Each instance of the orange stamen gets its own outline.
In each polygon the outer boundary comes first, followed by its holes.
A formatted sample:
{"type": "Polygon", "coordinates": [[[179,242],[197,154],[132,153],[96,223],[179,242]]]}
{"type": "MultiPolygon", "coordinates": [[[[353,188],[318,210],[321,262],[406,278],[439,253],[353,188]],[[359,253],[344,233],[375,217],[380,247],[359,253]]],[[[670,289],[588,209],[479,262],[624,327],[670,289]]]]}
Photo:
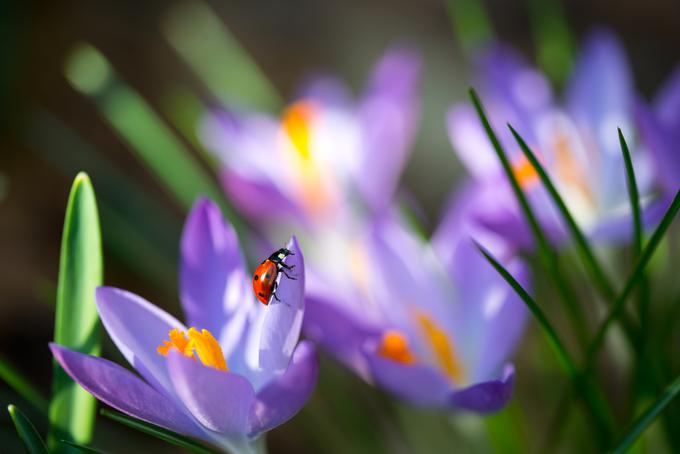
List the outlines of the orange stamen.
{"type": "Polygon", "coordinates": [[[512,166],[513,172],[519,184],[523,189],[527,189],[537,183],[539,180],[538,174],[536,170],[526,157],[527,156],[523,156],[512,166]]]}
{"type": "Polygon", "coordinates": [[[417,319],[423,331],[434,354],[436,361],[448,377],[457,383],[461,383],[464,378],[464,371],[457,357],[452,343],[444,331],[433,320],[423,313],[417,313],[417,319]]]}
{"type": "Polygon", "coordinates": [[[305,101],[300,101],[293,104],[283,113],[282,124],[291,141],[302,158],[308,159],[311,157],[310,142],[311,130],[310,123],[314,115],[315,108],[312,103],[305,101]]]}
{"type": "Polygon", "coordinates": [[[388,359],[404,364],[411,364],[415,362],[415,358],[409,348],[407,339],[401,332],[394,330],[389,330],[385,332],[384,331],[378,353],[382,356],[388,359]]]}
{"type": "Polygon", "coordinates": [[[200,332],[193,327],[188,330],[187,335],[175,327],[169,333],[169,340],[164,340],[162,345],[157,347],[157,352],[166,357],[171,349],[175,349],[187,357],[196,358],[196,354],[203,365],[224,371],[228,370],[225,358],[219,343],[209,331],[204,329],[200,332]]]}

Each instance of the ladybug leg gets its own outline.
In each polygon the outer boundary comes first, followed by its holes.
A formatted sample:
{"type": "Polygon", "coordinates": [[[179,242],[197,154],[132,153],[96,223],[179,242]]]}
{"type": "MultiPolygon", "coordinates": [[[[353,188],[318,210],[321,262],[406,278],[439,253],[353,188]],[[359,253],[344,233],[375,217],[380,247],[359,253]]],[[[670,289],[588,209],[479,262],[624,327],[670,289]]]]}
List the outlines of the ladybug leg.
{"type": "Polygon", "coordinates": [[[282,262],[281,264],[280,262],[281,267],[286,269],[287,270],[293,270],[295,267],[295,265],[288,265],[282,262]]]}
{"type": "MultiPolygon", "coordinates": [[[[282,302],[276,293],[276,289],[278,288],[278,284],[279,283],[275,282],[272,288],[272,294],[274,298],[277,302],[282,302]]],[[[285,305],[289,307],[291,306],[289,304],[284,302],[285,305]]]]}
{"type": "Polygon", "coordinates": [[[297,280],[297,277],[292,276],[287,273],[284,269],[281,269],[280,272],[285,275],[288,279],[295,280],[297,280]]]}

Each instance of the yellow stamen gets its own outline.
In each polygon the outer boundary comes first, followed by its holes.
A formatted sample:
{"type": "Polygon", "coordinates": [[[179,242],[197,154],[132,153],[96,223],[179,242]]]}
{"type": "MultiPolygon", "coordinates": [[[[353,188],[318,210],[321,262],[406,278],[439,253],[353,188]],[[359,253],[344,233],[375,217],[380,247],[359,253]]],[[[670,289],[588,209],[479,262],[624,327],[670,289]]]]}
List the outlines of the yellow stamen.
{"type": "Polygon", "coordinates": [[[378,353],[382,356],[388,359],[404,364],[411,364],[415,362],[415,358],[409,348],[407,339],[401,332],[394,330],[389,330],[385,332],[384,331],[378,353]]]}
{"type": "Polygon", "coordinates": [[[200,332],[193,327],[188,330],[186,337],[184,332],[177,329],[172,329],[169,333],[169,340],[164,340],[162,345],[157,347],[157,352],[163,356],[167,356],[169,352],[173,348],[188,357],[196,358],[196,354],[203,365],[224,371],[228,370],[225,358],[219,343],[209,331],[204,329],[200,332]]]}
{"type": "Polygon", "coordinates": [[[451,341],[441,327],[424,313],[418,313],[416,317],[429,343],[438,364],[443,370],[448,377],[457,383],[461,383],[464,378],[464,371],[457,357],[451,341]]]}
{"type": "Polygon", "coordinates": [[[311,159],[310,141],[311,131],[310,123],[314,115],[315,109],[314,105],[310,102],[306,101],[300,101],[293,104],[283,113],[282,124],[284,128],[295,148],[301,157],[305,159],[311,159]]]}
{"type": "Polygon", "coordinates": [[[594,198],[583,169],[575,159],[574,152],[566,135],[562,134],[558,134],[555,139],[554,146],[556,153],[556,171],[562,181],[566,184],[576,187],[591,204],[594,204],[594,198]]]}
{"type": "Polygon", "coordinates": [[[537,183],[539,179],[538,174],[536,170],[526,157],[527,156],[522,156],[512,167],[516,178],[519,184],[523,189],[527,189],[537,183]]]}

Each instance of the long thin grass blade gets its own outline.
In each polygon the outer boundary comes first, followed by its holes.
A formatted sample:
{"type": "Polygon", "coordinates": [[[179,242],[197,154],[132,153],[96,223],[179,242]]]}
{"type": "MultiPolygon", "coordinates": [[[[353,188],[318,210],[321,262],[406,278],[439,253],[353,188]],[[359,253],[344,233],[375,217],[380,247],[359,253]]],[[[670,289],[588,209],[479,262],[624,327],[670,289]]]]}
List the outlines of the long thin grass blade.
{"type": "Polygon", "coordinates": [[[594,359],[603,343],[607,331],[613,322],[621,316],[626,301],[632,291],[641,279],[645,268],[651,259],[655,251],[680,208],[680,189],[676,194],[671,204],[641,254],[623,289],[610,308],[607,316],[598,329],[588,349],[586,365],[586,371],[591,369],[594,359]]]}
{"type": "Polygon", "coordinates": [[[191,452],[199,454],[216,454],[216,452],[187,437],[164,428],[159,427],[149,423],[133,418],[121,413],[107,409],[102,409],[101,414],[115,421],[134,429],[160,439],[168,443],[184,448],[191,452]]]}
{"type": "Polygon", "coordinates": [[[8,405],[8,411],[13,422],[16,430],[26,450],[30,454],[48,454],[48,452],[44,442],[34,426],[31,422],[18,408],[13,405],[8,405]]]}
{"type": "MultiPolygon", "coordinates": [[[[67,206],[62,240],[56,310],[54,338],[55,343],[83,353],[98,355],[100,351],[99,320],[94,298],[96,286],[101,285],[103,269],[99,220],[94,190],[87,174],[81,173],[74,180],[67,206]]],[[[96,405],[94,397],[72,381],[55,361],[49,417],[50,427],[47,445],[55,452],[65,452],[59,440],[64,439],[84,444],[89,442],[93,433],[96,405]]]]}
{"type": "Polygon", "coordinates": [[[4,358],[0,358],[0,380],[3,381],[18,394],[36,408],[42,412],[46,413],[48,408],[49,403],[39,390],[36,389],[30,382],[30,380],[25,377],[6,360],[4,358]]]}
{"type": "Polygon", "coordinates": [[[94,448],[76,443],[64,440],[61,440],[61,443],[74,448],[80,452],[84,453],[97,454],[105,454],[104,451],[99,450],[94,448]]]}
{"type": "Polygon", "coordinates": [[[680,391],[680,376],[678,376],[661,394],[633,424],[631,429],[622,437],[613,452],[617,454],[622,454],[626,452],[636,440],[660,414],[673,399],[677,396],[680,391]]]}
{"type": "Polygon", "coordinates": [[[218,203],[237,231],[242,232],[241,222],[229,205],[212,174],[208,173],[186,145],[174,134],[163,120],[140,94],[127,85],[120,79],[104,56],[96,49],[88,44],[82,44],[74,49],[66,65],[65,74],[72,86],[85,95],[91,97],[114,130],[156,178],[163,188],[185,209],[189,209],[199,195],[206,195],[218,203]],[[107,75],[102,82],[95,84],[89,81],[94,67],[107,75]]]}
{"type": "Polygon", "coordinates": [[[560,339],[556,331],[542,310],[530,295],[512,275],[495,259],[491,253],[482,246],[475,243],[479,250],[494,268],[523,301],[539,324],[541,330],[557,358],[559,363],[585,401],[591,414],[599,428],[596,433],[601,437],[600,442],[605,443],[611,431],[612,423],[612,417],[603,397],[587,378],[581,374],[571,356],[560,339]]]}
{"type": "Polygon", "coordinates": [[[523,139],[512,126],[508,124],[508,127],[525,155],[539,176],[565,222],[575,242],[579,252],[588,269],[593,280],[603,296],[608,301],[613,300],[615,293],[610,281],[607,277],[601,265],[597,259],[587,239],[573,217],[547,173],[539,161],[523,139]]]}
{"type": "Polygon", "coordinates": [[[508,179],[520,206],[523,214],[528,223],[538,248],[540,259],[557,288],[562,302],[582,348],[586,349],[588,334],[584,318],[580,306],[576,303],[577,299],[567,283],[564,275],[560,272],[558,260],[555,252],[549,243],[525,195],[520,186],[507,155],[492,127],[481,102],[475,90],[470,88],[469,93],[472,102],[508,179]]]}

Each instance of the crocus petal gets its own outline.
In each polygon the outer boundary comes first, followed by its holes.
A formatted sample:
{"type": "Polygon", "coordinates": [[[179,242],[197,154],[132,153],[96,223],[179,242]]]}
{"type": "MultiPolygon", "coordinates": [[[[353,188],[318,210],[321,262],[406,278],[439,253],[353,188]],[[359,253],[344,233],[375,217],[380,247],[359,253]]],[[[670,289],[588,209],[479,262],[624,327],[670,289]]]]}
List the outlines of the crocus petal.
{"type": "Polygon", "coordinates": [[[302,341],[296,349],[286,372],[282,375],[274,379],[261,390],[257,394],[255,402],[251,410],[249,435],[254,438],[259,434],[282,424],[296,414],[307,401],[315,387],[318,374],[318,360],[314,344],[309,341],[302,341]]]}
{"type": "Polygon", "coordinates": [[[186,435],[199,436],[205,436],[197,425],[170,400],[127,370],[111,361],[73,351],[52,343],[50,348],[54,356],[68,375],[98,399],[122,412],[134,417],[186,435]]]}
{"type": "Polygon", "coordinates": [[[350,312],[343,309],[340,302],[331,301],[328,295],[308,294],[306,304],[303,328],[306,337],[314,341],[345,365],[364,378],[368,378],[368,368],[361,348],[368,339],[379,338],[382,331],[376,327],[371,326],[355,316],[350,312]]]}
{"type": "Polygon", "coordinates": [[[511,398],[514,385],[514,367],[508,364],[505,368],[501,379],[475,384],[466,388],[453,392],[449,399],[449,404],[456,408],[481,413],[488,413],[497,411],[504,407],[511,398]]]}
{"type": "Polygon", "coordinates": [[[430,366],[418,364],[402,364],[392,360],[384,358],[376,353],[375,348],[368,347],[365,352],[371,375],[375,384],[402,399],[412,404],[427,407],[445,407],[452,390],[450,383],[444,375],[430,366]]]}
{"type": "MultiPolygon", "coordinates": [[[[648,107],[641,103],[636,106],[636,118],[640,126],[641,135],[652,158],[657,179],[663,190],[668,194],[673,195],[680,185],[680,154],[676,145],[680,142],[680,132],[676,129],[665,127],[661,121],[648,107]]],[[[678,110],[680,116],[680,100],[678,110]]]]}
{"type": "Polygon", "coordinates": [[[273,298],[267,308],[263,318],[259,338],[259,367],[266,373],[277,374],[285,371],[298,341],[301,328],[305,305],[304,295],[305,285],[305,276],[304,259],[296,238],[292,237],[286,248],[293,253],[286,258],[285,264],[294,268],[287,272],[292,278],[281,273],[276,295],[279,299],[273,298]]]}
{"type": "Polygon", "coordinates": [[[448,134],[455,153],[467,170],[473,177],[482,179],[498,175],[502,170],[501,166],[478,116],[473,107],[466,104],[453,106],[449,111],[447,117],[448,134]]]}
{"type": "Polygon", "coordinates": [[[567,96],[570,112],[579,123],[579,127],[585,130],[590,130],[591,137],[601,148],[606,155],[620,157],[620,151],[615,127],[621,127],[624,131],[631,130],[631,110],[633,106],[633,89],[632,78],[625,52],[620,43],[612,33],[604,30],[597,30],[588,37],[579,56],[567,90],[567,96]]]}
{"type": "Polygon", "coordinates": [[[677,66],[671,75],[658,92],[655,98],[654,106],[654,110],[662,124],[671,129],[676,131],[680,131],[680,66],[677,66]]]}
{"type": "Polygon", "coordinates": [[[179,352],[172,350],[167,357],[168,367],[171,373],[172,381],[176,392],[191,414],[207,429],[229,435],[243,435],[247,428],[247,421],[254,399],[254,391],[249,381],[239,375],[205,366],[195,359],[187,357],[179,352]]]}
{"type": "Polygon", "coordinates": [[[99,287],[96,292],[96,299],[100,317],[109,335],[128,362],[155,388],[165,390],[169,396],[174,396],[173,388],[167,370],[165,358],[158,353],[156,349],[168,335],[169,331],[175,328],[186,330],[183,324],[169,314],[140,297],[129,292],[111,287],[99,287]]]}
{"type": "Polygon", "coordinates": [[[251,289],[245,271],[244,263],[235,231],[222,217],[219,207],[207,198],[200,198],[194,205],[186,221],[181,241],[180,292],[182,304],[188,321],[191,326],[211,331],[221,342],[225,354],[229,356],[240,338],[245,324],[245,315],[254,302],[251,289]]]}
{"type": "Polygon", "coordinates": [[[388,51],[376,66],[359,106],[359,121],[363,128],[363,141],[362,163],[358,168],[361,172],[356,174],[358,186],[373,209],[381,209],[389,202],[413,141],[419,113],[417,93],[421,62],[418,55],[403,48],[395,48],[388,51]]]}

